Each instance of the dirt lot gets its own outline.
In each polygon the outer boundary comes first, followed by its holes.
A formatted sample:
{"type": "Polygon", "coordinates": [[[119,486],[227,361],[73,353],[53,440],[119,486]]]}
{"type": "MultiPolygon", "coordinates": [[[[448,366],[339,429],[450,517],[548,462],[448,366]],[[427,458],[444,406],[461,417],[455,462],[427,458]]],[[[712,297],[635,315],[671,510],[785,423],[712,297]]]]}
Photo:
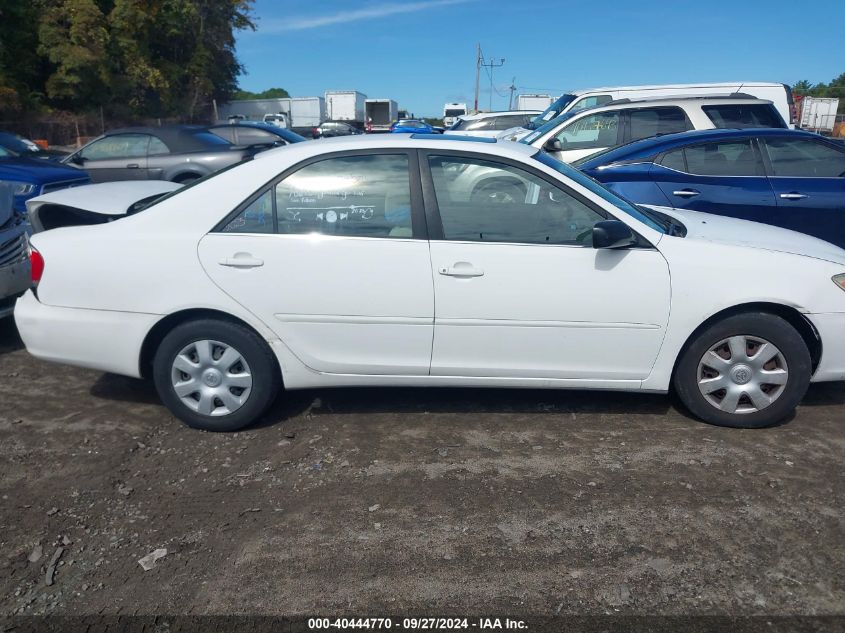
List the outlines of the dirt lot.
{"type": "Polygon", "coordinates": [[[756,431],[720,429],[692,421],[674,409],[666,397],[600,393],[478,390],[332,390],[290,394],[261,427],[235,434],[206,434],[183,427],[160,405],[150,384],[36,361],[23,350],[10,319],[0,323],[0,611],[4,614],[224,614],[403,613],[408,611],[525,614],[586,613],[845,614],[845,385],[815,385],[794,419],[776,428],[756,431]],[[168,552],[147,572],[137,561],[160,547],[168,552]],[[50,586],[50,561],[62,546],[50,586]]]}

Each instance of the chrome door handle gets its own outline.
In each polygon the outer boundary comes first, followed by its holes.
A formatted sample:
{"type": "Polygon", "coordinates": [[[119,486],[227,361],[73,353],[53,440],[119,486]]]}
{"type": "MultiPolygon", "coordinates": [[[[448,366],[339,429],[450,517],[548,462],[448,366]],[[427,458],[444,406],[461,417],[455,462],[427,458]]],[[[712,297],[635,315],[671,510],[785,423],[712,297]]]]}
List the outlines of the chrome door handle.
{"type": "Polygon", "coordinates": [[[699,191],[690,189],[686,189],[682,190],[673,191],[673,195],[681,197],[693,197],[701,194],[699,191]]]}
{"type": "Polygon", "coordinates": [[[248,254],[242,253],[237,253],[233,257],[221,259],[218,263],[222,266],[247,269],[263,266],[264,262],[262,259],[255,258],[248,254]]]}
{"type": "Polygon", "coordinates": [[[479,277],[484,275],[484,270],[476,268],[467,262],[458,262],[450,267],[441,267],[438,271],[441,275],[457,277],[479,277]]]}
{"type": "Polygon", "coordinates": [[[794,192],[790,193],[784,193],[780,194],[780,198],[790,200],[797,200],[804,199],[808,197],[807,195],[794,192]]]}

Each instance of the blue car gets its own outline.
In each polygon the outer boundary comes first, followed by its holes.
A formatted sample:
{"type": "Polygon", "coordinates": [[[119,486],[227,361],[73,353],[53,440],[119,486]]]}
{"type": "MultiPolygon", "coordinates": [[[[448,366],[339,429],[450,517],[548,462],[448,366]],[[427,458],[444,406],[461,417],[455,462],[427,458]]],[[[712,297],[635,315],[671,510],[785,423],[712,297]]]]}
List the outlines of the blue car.
{"type": "Polygon", "coordinates": [[[90,176],[84,171],[74,167],[40,159],[29,158],[20,156],[0,146],[0,184],[6,185],[12,189],[14,211],[21,215],[26,213],[26,200],[41,194],[67,187],[90,183],[90,176]]]}
{"type": "Polygon", "coordinates": [[[438,133],[437,129],[423,121],[415,119],[400,119],[392,124],[390,127],[390,132],[395,133],[418,133],[431,134],[438,133]]]}
{"type": "Polygon", "coordinates": [[[696,131],[649,138],[587,157],[572,164],[584,172],[635,203],[679,208],[739,218],[778,226],[815,236],[845,248],[845,146],[815,134],[798,130],[764,129],[712,130],[696,131]]]}
{"type": "Polygon", "coordinates": [[[282,146],[307,140],[302,136],[288,129],[261,122],[241,121],[235,123],[227,123],[212,125],[206,129],[236,146],[256,146],[265,145],[269,147],[282,146]]]}

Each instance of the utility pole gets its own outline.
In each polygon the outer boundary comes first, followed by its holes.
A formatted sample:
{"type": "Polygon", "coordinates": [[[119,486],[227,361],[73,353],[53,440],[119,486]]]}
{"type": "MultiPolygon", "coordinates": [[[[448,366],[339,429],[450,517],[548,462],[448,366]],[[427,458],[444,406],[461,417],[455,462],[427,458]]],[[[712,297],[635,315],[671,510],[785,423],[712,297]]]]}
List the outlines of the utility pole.
{"type": "Polygon", "coordinates": [[[482,58],[480,63],[481,65],[489,68],[490,88],[489,110],[492,111],[493,82],[493,70],[494,68],[503,66],[505,62],[505,58],[500,58],[500,62],[496,63],[491,57],[490,63],[484,63],[482,58]]]}
{"type": "Polygon", "coordinates": [[[480,43],[477,44],[476,59],[476,73],[475,88],[474,109],[474,113],[478,113],[479,92],[480,72],[481,66],[483,63],[483,59],[480,46],[480,43]]]}
{"type": "Polygon", "coordinates": [[[510,91],[509,102],[508,110],[513,110],[513,96],[516,89],[515,82],[515,77],[513,77],[512,80],[511,84],[509,88],[510,91]]]}

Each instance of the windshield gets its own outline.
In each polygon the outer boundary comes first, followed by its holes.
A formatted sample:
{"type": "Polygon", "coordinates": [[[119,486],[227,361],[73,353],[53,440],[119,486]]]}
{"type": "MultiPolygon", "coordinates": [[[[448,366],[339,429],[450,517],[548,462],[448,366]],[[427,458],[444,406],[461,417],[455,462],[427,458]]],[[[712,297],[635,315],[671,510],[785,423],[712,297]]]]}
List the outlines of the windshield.
{"type": "Polygon", "coordinates": [[[526,125],[526,128],[532,130],[537,129],[545,123],[550,121],[561,114],[563,111],[577,96],[569,94],[564,94],[555,101],[545,110],[526,125]]]}
{"type": "Polygon", "coordinates": [[[446,109],[444,113],[444,117],[454,117],[461,116],[466,114],[466,109],[446,109]]]}
{"type": "Polygon", "coordinates": [[[577,112],[567,112],[548,121],[526,136],[520,139],[519,142],[526,144],[530,144],[537,139],[554,129],[560,124],[574,116],[577,112]]]}
{"type": "Polygon", "coordinates": [[[603,185],[580,171],[556,159],[543,150],[533,156],[534,159],[564,175],[629,215],[651,228],[664,234],[668,233],[670,228],[665,221],[651,211],[635,205],[608,189],[603,185]]]}

